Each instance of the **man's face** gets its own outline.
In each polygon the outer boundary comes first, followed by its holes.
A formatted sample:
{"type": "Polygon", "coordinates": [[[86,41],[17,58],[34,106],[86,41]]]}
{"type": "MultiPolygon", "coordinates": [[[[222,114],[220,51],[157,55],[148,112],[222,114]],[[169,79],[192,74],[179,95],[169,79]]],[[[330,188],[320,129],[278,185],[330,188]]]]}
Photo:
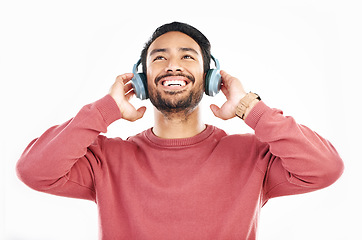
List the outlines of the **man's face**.
{"type": "Polygon", "coordinates": [[[192,38],[185,34],[180,32],[169,32],[157,38],[149,47],[147,57],[147,73],[149,97],[154,106],[160,111],[165,114],[183,112],[187,113],[193,110],[201,100],[204,92],[204,83],[203,60],[201,50],[198,44],[192,38]]]}

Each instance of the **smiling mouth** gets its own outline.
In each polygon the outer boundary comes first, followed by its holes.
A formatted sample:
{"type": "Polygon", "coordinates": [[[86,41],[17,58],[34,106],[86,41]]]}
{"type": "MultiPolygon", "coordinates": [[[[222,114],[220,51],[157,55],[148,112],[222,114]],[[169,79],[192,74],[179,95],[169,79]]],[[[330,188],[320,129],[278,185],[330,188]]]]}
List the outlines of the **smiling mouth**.
{"type": "Polygon", "coordinates": [[[184,90],[184,88],[186,88],[189,83],[194,82],[190,78],[186,76],[176,75],[168,75],[170,76],[165,76],[160,79],[159,80],[160,85],[167,91],[175,91],[184,90]]]}
{"type": "Polygon", "coordinates": [[[182,87],[187,85],[188,83],[186,81],[180,80],[164,80],[163,82],[162,80],[162,85],[168,87],[176,86],[177,87],[182,87]]]}
{"type": "Polygon", "coordinates": [[[165,75],[157,77],[155,80],[156,85],[160,83],[162,86],[167,87],[184,87],[190,83],[195,81],[193,77],[194,76],[190,76],[183,74],[165,74],[165,75]]]}

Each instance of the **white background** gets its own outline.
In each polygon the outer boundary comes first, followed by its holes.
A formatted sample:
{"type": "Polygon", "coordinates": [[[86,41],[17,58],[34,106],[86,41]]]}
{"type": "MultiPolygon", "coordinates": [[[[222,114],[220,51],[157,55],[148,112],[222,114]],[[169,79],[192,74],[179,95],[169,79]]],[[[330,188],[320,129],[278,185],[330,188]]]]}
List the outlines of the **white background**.
{"type": "MultiPolygon", "coordinates": [[[[53,196],[31,190],[16,178],[15,164],[28,143],[52,126],[64,122],[75,115],[82,106],[103,97],[108,91],[117,75],[131,71],[134,63],[138,60],[141,49],[157,26],[176,20],[189,23],[203,32],[212,43],[212,53],[219,59],[222,68],[242,81],[246,90],[257,92],[269,106],[278,108],[331,141],[345,161],[345,171],[342,177],[331,187],[309,194],[273,199],[262,209],[259,230],[259,239],[362,239],[361,228],[361,155],[360,98],[362,58],[362,10],[357,1],[314,0],[298,1],[196,1],[92,1],[10,0],[0,2],[0,101],[1,124],[0,195],[0,239],[13,240],[34,239],[38,240],[59,239],[75,240],[84,239],[97,239],[98,231],[96,206],[93,202],[53,196]]],[[[149,108],[144,118],[134,123],[119,120],[109,127],[107,137],[119,136],[125,138],[153,126],[153,109],[149,102],[143,102],[133,99],[133,103],[138,106],[145,104],[149,108]]],[[[225,122],[214,117],[208,107],[212,102],[221,105],[225,99],[220,93],[216,98],[205,97],[203,101],[204,121],[224,129],[230,133],[253,132],[243,122],[236,118],[225,122]]]]}

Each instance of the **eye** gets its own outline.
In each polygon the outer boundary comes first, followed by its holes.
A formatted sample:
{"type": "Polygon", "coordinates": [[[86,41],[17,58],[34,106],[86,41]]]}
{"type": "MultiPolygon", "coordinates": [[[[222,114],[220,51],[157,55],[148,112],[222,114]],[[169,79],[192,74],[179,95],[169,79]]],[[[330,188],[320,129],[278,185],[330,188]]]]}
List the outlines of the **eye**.
{"type": "Polygon", "coordinates": [[[190,55],[186,55],[182,57],[184,58],[182,59],[190,59],[194,60],[194,58],[190,55]]]}
{"type": "Polygon", "coordinates": [[[157,56],[152,60],[154,61],[161,60],[165,60],[165,57],[160,55],[161,56],[157,56]]]}

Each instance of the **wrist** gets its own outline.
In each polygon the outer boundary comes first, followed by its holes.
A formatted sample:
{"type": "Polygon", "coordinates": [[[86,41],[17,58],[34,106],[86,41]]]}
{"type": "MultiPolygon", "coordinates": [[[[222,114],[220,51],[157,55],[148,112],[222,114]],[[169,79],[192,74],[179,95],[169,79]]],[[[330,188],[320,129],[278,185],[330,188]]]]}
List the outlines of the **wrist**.
{"type": "Polygon", "coordinates": [[[244,96],[240,101],[237,107],[235,115],[244,120],[246,120],[245,119],[255,105],[261,100],[259,96],[257,94],[250,92],[244,96]]]}
{"type": "Polygon", "coordinates": [[[96,107],[100,112],[107,126],[114,122],[115,121],[121,118],[122,116],[120,112],[117,104],[112,97],[109,94],[95,102],[94,103],[96,107]]]}
{"type": "Polygon", "coordinates": [[[254,107],[260,100],[258,99],[254,99],[250,104],[248,108],[246,110],[244,116],[244,120],[246,119],[248,115],[254,107]]]}

